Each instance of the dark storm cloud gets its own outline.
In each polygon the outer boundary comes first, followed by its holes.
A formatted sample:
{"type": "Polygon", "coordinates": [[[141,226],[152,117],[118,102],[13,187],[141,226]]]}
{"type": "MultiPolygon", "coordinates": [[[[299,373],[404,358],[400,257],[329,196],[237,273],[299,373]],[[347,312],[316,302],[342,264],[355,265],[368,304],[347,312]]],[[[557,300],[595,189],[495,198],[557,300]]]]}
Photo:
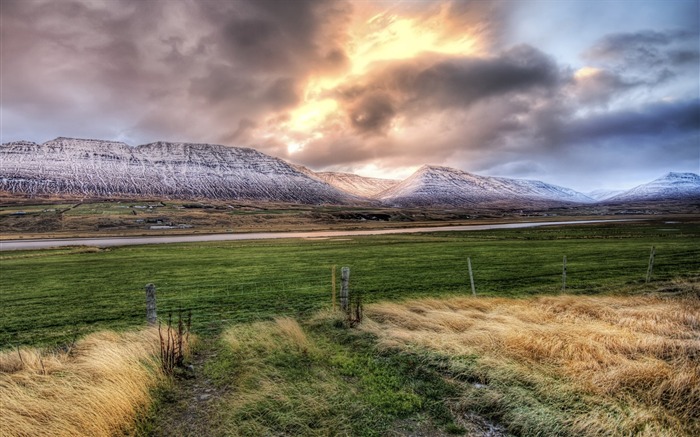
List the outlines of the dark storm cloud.
{"type": "Polygon", "coordinates": [[[700,99],[694,99],[685,101],[670,103],[657,103],[646,106],[637,111],[627,110],[621,110],[570,122],[566,132],[568,140],[572,142],[586,142],[604,139],[634,138],[639,137],[669,138],[696,133],[700,130],[700,99]]]}
{"type": "Polygon", "coordinates": [[[357,130],[364,133],[383,133],[389,126],[393,117],[396,113],[391,97],[388,94],[381,91],[375,91],[370,93],[366,93],[355,103],[349,109],[349,115],[352,126],[357,130]]]}
{"type": "Polygon", "coordinates": [[[636,88],[648,92],[661,85],[693,87],[697,88],[698,80],[698,60],[700,60],[700,47],[697,30],[669,30],[665,31],[643,30],[638,32],[609,34],[603,37],[589,49],[583,53],[583,58],[594,65],[604,68],[601,74],[589,77],[582,85],[582,103],[606,103],[620,93],[636,88]]]}
{"type": "Polygon", "coordinates": [[[209,1],[201,4],[206,16],[210,18],[219,30],[213,35],[221,55],[234,60],[245,68],[254,69],[262,69],[266,72],[286,71],[293,70],[306,72],[310,66],[334,67],[345,62],[346,58],[343,49],[342,26],[336,28],[327,25],[349,11],[338,2],[332,1],[297,0],[292,1],[264,0],[248,1],[242,8],[240,3],[233,2],[209,1]]]}
{"type": "Polygon", "coordinates": [[[420,116],[427,111],[444,110],[454,108],[467,108],[483,99],[521,93],[544,92],[558,88],[565,79],[554,61],[534,48],[524,45],[512,48],[495,57],[484,58],[474,57],[449,57],[429,55],[406,61],[398,61],[379,66],[354,84],[347,84],[336,90],[337,96],[347,103],[348,116],[356,130],[365,133],[383,133],[390,125],[392,117],[399,115],[420,116]]]}
{"type": "Polygon", "coordinates": [[[23,138],[43,141],[54,135],[92,136],[108,138],[133,135],[135,141],[166,139],[216,142],[236,137],[241,141],[251,130],[238,128],[243,120],[259,122],[272,113],[286,110],[299,103],[306,79],[311,72],[340,71],[348,66],[343,44],[349,9],[344,1],[273,1],[245,0],[232,2],[218,1],[132,1],[128,0],[86,1],[2,0],[2,51],[3,107],[11,119],[19,125],[33,125],[33,135],[28,138],[25,131],[3,127],[3,140],[23,138]],[[100,121],[87,124],[98,114],[100,121]]]}
{"type": "Polygon", "coordinates": [[[589,61],[617,71],[628,76],[635,77],[638,85],[654,86],[692,74],[697,79],[698,69],[697,65],[700,58],[700,44],[698,38],[697,31],[681,30],[656,31],[646,30],[632,33],[619,33],[606,35],[582,55],[589,61]]]}
{"type": "Polygon", "coordinates": [[[497,57],[484,59],[474,58],[448,59],[421,71],[401,84],[404,92],[412,93],[414,98],[429,102],[435,105],[468,106],[481,99],[513,92],[528,92],[534,89],[545,89],[557,86],[560,81],[559,69],[553,60],[532,47],[523,45],[508,50],[497,57]]]}

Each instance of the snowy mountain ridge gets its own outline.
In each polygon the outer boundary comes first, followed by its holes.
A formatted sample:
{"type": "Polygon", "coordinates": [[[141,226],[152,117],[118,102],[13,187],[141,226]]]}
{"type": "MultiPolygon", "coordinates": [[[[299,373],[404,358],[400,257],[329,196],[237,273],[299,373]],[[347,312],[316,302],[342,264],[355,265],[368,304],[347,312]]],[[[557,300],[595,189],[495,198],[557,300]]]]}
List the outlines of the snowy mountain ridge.
{"type": "Polygon", "coordinates": [[[58,137],[42,144],[25,141],[10,142],[0,145],[0,190],[23,195],[69,195],[101,197],[120,196],[179,198],[242,199],[307,204],[369,204],[399,207],[468,207],[481,206],[511,208],[542,207],[559,205],[670,200],[700,200],[700,176],[694,173],[669,173],[651,182],[620,193],[593,193],[589,196],[573,190],[539,181],[481,176],[445,166],[425,165],[403,181],[364,177],[348,173],[314,171],[265,154],[254,149],[210,144],[181,143],[160,141],[133,147],[121,142],[58,137]]]}
{"type": "Polygon", "coordinates": [[[630,202],[649,201],[672,200],[686,199],[700,201],[700,175],[692,173],[669,172],[663,176],[652,181],[606,199],[605,202],[630,202]]]}
{"type": "Polygon", "coordinates": [[[138,196],[175,198],[247,199],[292,202],[307,204],[328,203],[336,204],[351,203],[358,199],[298,171],[286,162],[250,148],[225,147],[220,145],[160,142],[131,147],[123,143],[95,140],[60,138],[40,144],[22,141],[3,144],[1,148],[0,189],[12,192],[33,195],[138,196]]]}
{"type": "Polygon", "coordinates": [[[573,190],[539,181],[480,176],[460,170],[442,166],[425,165],[404,181],[380,193],[377,198],[392,206],[407,207],[418,207],[431,205],[452,206],[450,207],[479,205],[526,206],[532,203],[594,203],[593,199],[573,190]]]}

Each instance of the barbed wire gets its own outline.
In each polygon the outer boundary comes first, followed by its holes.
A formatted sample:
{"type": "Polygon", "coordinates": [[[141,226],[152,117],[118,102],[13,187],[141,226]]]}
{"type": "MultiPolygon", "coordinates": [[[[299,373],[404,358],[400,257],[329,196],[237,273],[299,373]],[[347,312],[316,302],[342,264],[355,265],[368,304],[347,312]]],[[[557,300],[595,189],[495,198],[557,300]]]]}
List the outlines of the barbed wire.
{"type": "MultiPolygon", "coordinates": [[[[276,315],[306,313],[331,306],[331,264],[305,270],[264,270],[237,275],[235,269],[216,277],[166,278],[155,276],[152,281],[157,285],[158,315],[191,310],[197,318],[195,326],[270,318],[276,315]]],[[[120,287],[100,286],[99,278],[44,289],[29,296],[11,284],[4,284],[0,290],[0,314],[19,313],[28,315],[21,321],[0,320],[0,338],[10,342],[14,338],[32,338],[33,333],[55,329],[58,333],[71,331],[64,318],[46,319],[36,312],[36,308],[54,305],[75,305],[71,310],[71,323],[83,326],[96,325],[128,325],[145,321],[144,283],[137,286],[134,279],[129,279],[129,285],[120,287]],[[70,297],[65,296],[68,285],[75,291],[70,297]]],[[[468,250],[461,256],[434,257],[442,263],[417,266],[412,270],[403,265],[401,259],[392,260],[350,262],[350,290],[362,290],[368,301],[420,294],[429,295],[471,293],[466,264],[468,250]]],[[[561,288],[562,261],[555,256],[531,258],[520,254],[507,259],[471,254],[477,293],[490,293],[503,291],[514,287],[554,291],[561,288]]],[[[567,259],[567,283],[575,287],[592,286],[623,273],[628,277],[631,269],[638,271],[639,282],[643,280],[647,269],[648,253],[631,250],[607,259],[605,253],[581,253],[567,259]]],[[[670,272],[685,271],[689,274],[697,271],[700,249],[665,247],[657,252],[654,267],[655,279],[670,279],[670,272]]],[[[341,264],[336,269],[336,296],[340,290],[341,264]]]]}

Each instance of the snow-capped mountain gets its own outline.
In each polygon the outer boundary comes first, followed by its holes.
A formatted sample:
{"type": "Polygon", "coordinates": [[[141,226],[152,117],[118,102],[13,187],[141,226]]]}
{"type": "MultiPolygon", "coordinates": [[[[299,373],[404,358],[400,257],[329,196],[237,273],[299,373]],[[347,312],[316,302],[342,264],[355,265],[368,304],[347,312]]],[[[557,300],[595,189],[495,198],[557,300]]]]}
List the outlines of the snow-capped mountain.
{"type": "Polygon", "coordinates": [[[602,201],[623,193],[626,190],[616,190],[600,189],[589,192],[583,193],[587,196],[597,201],[602,201]]]}
{"type": "Polygon", "coordinates": [[[315,175],[326,183],[348,193],[358,196],[368,198],[374,198],[380,193],[396,185],[402,181],[399,180],[365,177],[350,173],[338,172],[316,172],[315,175]]]}
{"type": "Polygon", "coordinates": [[[377,204],[377,200],[386,206],[409,207],[493,207],[516,208],[595,203],[598,198],[606,203],[669,200],[700,200],[700,176],[693,173],[669,173],[661,178],[622,193],[597,191],[587,196],[573,190],[537,181],[481,176],[448,167],[424,166],[404,181],[363,177],[347,173],[315,172],[305,167],[291,164],[253,149],[204,144],[157,142],[134,147],[119,142],[65,138],[59,138],[42,144],[24,141],[5,143],[0,146],[0,190],[23,195],[65,195],[103,197],[120,197],[240,199],[310,204],[377,204]]]}
{"type": "Polygon", "coordinates": [[[646,184],[643,184],[605,200],[605,202],[625,202],[648,201],[673,200],[693,200],[700,201],[700,175],[693,173],[683,173],[671,172],[661,177],[646,184]]]}
{"type": "Polygon", "coordinates": [[[226,147],[221,145],[160,142],[133,147],[117,142],[63,138],[58,138],[42,144],[22,141],[3,144],[0,148],[0,190],[32,195],[63,194],[94,196],[135,196],[181,198],[244,199],[279,201],[310,204],[326,203],[337,204],[352,202],[357,199],[321,181],[300,172],[284,161],[249,148],[226,147]]]}
{"type": "Polygon", "coordinates": [[[459,207],[464,206],[525,206],[533,204],[554,203],[592,203],[594,200],[576,191],[538,181],[479,176],[449,167],[431,166],[423,166],[411,176],[399,184],[380,193],[377,198],[388,205],[406,207],[441,206],[459,207]]]}

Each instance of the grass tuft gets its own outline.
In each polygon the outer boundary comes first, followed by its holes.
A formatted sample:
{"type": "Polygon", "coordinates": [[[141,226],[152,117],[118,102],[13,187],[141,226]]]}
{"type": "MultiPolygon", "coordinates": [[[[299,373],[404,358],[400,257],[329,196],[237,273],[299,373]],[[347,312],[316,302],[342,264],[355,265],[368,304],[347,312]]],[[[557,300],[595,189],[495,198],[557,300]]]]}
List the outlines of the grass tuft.
{"type": "Polygon", "coordinates": [[[118,334],[113,332],[95,333],[77,342],[70,351],[52,353],[32,348],[24,348],[6,351],[0,354],[0,433],[4,436],[107,436],[130,432],[137,416],[147,408],[151,400],[150,390],[163,378],[157,360],[158,350],[158,330],[150,329],[143,331],[118,334]]]}

